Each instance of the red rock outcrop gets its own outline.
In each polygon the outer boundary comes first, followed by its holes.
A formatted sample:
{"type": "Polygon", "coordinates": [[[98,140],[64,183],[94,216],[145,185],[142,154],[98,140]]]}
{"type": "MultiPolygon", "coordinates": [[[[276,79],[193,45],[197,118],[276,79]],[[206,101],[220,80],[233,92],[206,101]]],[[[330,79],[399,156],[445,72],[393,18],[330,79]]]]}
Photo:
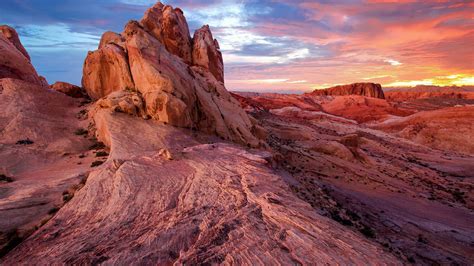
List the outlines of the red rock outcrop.
{"type": "Polygon", "coordinates": [[[338,96],[353,95],[357,95],[376,98],[385,99],[384,93],[380,84],[370,83],[353,83],[355,84],[343,85],[337,86],[321,90],[316,90],[310,93],[311,95],[316,96],[338,96]]]}
{"type": "Polygon", "coordinates": [[[21,43],[18,35],[15,29],[12,28],[6,25],[0,25],[0,30],[1,34],[9,40],[30,62],[30,57],[28,53],[21,43]]]}
{"type": "Polygon", "coordinates": [[[30,62],[30,57],[20,42],[17,34],[15,30],[8,26],[4,25],[0,27],[0,78],[10,78],[22,80],[40,85],[45,85],[30,62]]]}
{"type": "Polygon", "coordinates": [[[213,40],[209,27],[205,26],[195,34],[195,45],[193,54],[187,23],[181,10],[158,3],[147,11],[141,22],[129,21],[121,35],[108,32],[103,35],[99,50],[89,53],[84,63],[83,86],[94,100],[106,96],[112,92],[127,89],[135,89],[143,99],[146,112],[152,118],[178,127],[195,128],[207,133],[217,134],[223,138],[256,147],[259,143],[252,133],[255,128],[248,116],[225,88],[223,82],[223,64],[217,41],[213,40]],[[197,63],[193,64],[192,55],[195,55],[197,63]]]}
{"type": "Polygon", "coordinates": [[[128,58],[126,53],[123,48],[113,43],[111,43],[94,52],[89,52],[85,61],[83,71],[82,85],[92,99],[99,99],[109,94],[114,91],[130,89],[134,89],[134,86],[128,62],[128,58]]]}
{"type": "Polygon", "coordinates": [[[164,45],[169,52],[183,59],[188,64],[192,63],[192,43],[187,22],[181,9],[177,8],[173,9],[170,5],[163,5],[160,1],[147,10],[140,23],[146,31],[147,31],[160,42],[164,45]]]}
{"type": "Polygon", "coordinates": [[[193,50],[192,52],[193,62],[195,65],[203,67],[211,72],[218,81],[224,82],[224,68],[222,54],[217,40],[214,39],[208,25],[206,25],[194,32],[193,43],[193,50]]]}
{"type": "Polygon", "coordinates": [[[84,90],[80,87],[66,82],[56,82],[50,86],[50,88],[57,91],[65,94],[71,97],[76,98],[82,98],[87,96],[87,95],[84,90]]]}
{"type": "Polygon", "coordinates": [[[113,43],[119,45],[120,47],[122,43],[123,44],[124,41],[120,34],[114,33],[116,32],[106,31],[102,36],[98,48],[100,49],[104,47],[108,44],[109,44],[113,43]]]}

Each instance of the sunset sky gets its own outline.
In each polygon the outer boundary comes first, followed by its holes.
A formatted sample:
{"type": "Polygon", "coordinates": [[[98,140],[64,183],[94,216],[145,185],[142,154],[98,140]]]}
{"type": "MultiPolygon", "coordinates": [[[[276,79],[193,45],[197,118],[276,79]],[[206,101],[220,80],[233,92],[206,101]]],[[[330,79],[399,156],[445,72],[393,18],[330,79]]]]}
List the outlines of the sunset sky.
{"type": "MultiPolygon", "coordinates": [[[[413,86],[418,84],[449,85],[474,85],[474,1],[409,1],[371,0],[367,1],[341,0],[302,1],[294,0],[199,0],[171,0],[162,2],[183,8],[192,32],[203,24],[209,24],[221,47],[224,57],[227,88],[231,90],[297,92],[355,82],[376,82],[386,86],[413,86]]],[[[109,29],[120,33],[128,20],[141,18],[145,10],[157,1],[148,0],[1,0],[0,5],[0,24],[7,24],[16,28],[39,73],[47,78],[50,83],[60,80],[80,84],[83,62],[88,50],[95,50],[103,32],[109,29]]]]}

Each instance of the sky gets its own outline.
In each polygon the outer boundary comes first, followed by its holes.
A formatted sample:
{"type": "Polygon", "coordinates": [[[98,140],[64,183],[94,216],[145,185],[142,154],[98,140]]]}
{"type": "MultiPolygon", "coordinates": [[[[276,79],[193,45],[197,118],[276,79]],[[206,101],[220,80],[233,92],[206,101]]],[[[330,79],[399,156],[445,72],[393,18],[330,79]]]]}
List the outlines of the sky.
{"type": "MultiPolygon", "coordinates": [[[[474,1],[346,0],[169,0],[161,2],[183,9],[192,32],[204,24],[210,25],[213,35],[219,42],[224,57],[226,86],[229,90],[298,93],[352,82],[375,82],[387,87],[426,85],[474,85],[474,1]]],[[[101,34],[108,30],[121,32],[126,22],[132,19],[139,20],[146,9],[157,2],[152,0],[1,0],[0,4],[0,24],[7,24],[16,28],[25,47],[28,51],[39,74],[45,76],[49,82],[64,81],[79,85],[81,80],[83,63],[88,51],[97,49],[101,34]]]]}

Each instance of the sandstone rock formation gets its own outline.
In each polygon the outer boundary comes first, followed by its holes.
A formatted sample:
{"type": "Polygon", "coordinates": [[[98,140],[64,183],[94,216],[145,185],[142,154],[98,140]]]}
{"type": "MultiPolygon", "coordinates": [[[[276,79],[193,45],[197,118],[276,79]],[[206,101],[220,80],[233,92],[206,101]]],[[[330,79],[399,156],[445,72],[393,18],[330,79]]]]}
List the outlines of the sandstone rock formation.
{"type": "Polygon", "coordinates": [[[107,95],[114,91],[129,90],[136,90],[143,98],[146,114],[154,119],[174,126],[197,129],[207,133],[216,134],[223,138],[251,146],[258,146],[259,142],[254,136],[255,126],[234,98],[226,90],[223,83],[223,67],[222,58],[217,41],[213,39],[209,27],[205,26],[197,31],[192,41],[190,37],[187,23],[181,10],[158,3],[147,11],[141,22],[130,21],[120,35],[108,32],[103,35],[99,50],[89,53],[84,63],[83,86],[93,99],[98,99],[107,95]]]}
{"type": "MultiPolygon", "coordinates": [[[[390,265],[415,264],[472,265],[474,261],[473,188],[474,159],[472,141],[473,107],[468,105],[418,113],[404,118],[387,114],[393,103],[363,96],[259,95],[254,99],[239,99],[252,108],[252,117],[242,114],[235,101],[208,68],[187,63],[169,50],[137,22],[130,22],[122,35],[105,33],[100,49],[120,48],[129,67],[134,88],[114,89],[98,101],[91,103],[50,90],[41,83],[0,76],[0,218],[0,265],[31,264],[185,264],[287,264],[308,265],[319,264],[390,265]],[[224,136],[243,136],[242,143],[252,138],[239,131],[262,125],[271,151],[248,149],[195,130],[170,126],[148,118],[151,114],[156,120],[187,124],[188,120],[197,128],[224,136]],[[379,109],[384,121],[362,125],[347,118],[352,113],[375,113],[379,109]],[[340,109],[350,109],[335,115],[340,109]]],[[[0,36],[1,43],[8,50],[0,50],[0,61],[12,65],[5,58],[29,61],[7,38],[0,36]]],[[[107,60],[98,60],[98,67],[111,70],[107,60]]]]}
{"type": "Polygon", "coordinates": [[[26,50],[21,43],[18,35],[16,31],[12,28],[6,25],[0,25],[0,29],[1,35],[2,35],[10,41],[17,49],[19,51],[30,61],[30,57],[26,50]]]}
{"type": "Polygon", "coordinates": [[[208,25],[206,25],[194,32],[193,45],[193,50],[192,52],[193,62],[195,65],[203,67],[211,72],[218,81],[224,82],[224,71],[223,60],[219,45],[217,41],[213,38],[212,34],[208,25]]]}
{"type": "Polygon", "coordinates": [[[133,81],[130,72],[127,55],[123,48],[114,43],[110,43],[96,51],[88,53],[87,58],[84,64],[83,72],[82,85],[92,99],[99,99],[109,94],[114,91],[130,89],[134,88],[133,81]]]}
{"type": "Polygon", "coordinates": [[[49,87],[54,90],[65,94],[71,97],[76,98],[82,98],[87,96],[87,95],[84,90],[80,87],[66,82],[56,82],[49,87]]]}
{"type": "Polygon", "coordinates": [[[172,54],[177,56],[183,59],[185,63],[190,64],[192,63],[192,41],[190,37],[188,25],[182,10],[178,8],[173,9],[170,5],[163,5],[160,1],[147,10],[140,23],[152,36],[165,46],[166,50],[172,54]]]}
{"type": "Polygon", "coordinates": [[[22,80],[44,86],[44,82],[40,78],[32,65],[28,54],[20,42],[17,34],[15,30],[8,26],[4,25],[0,27],[0,78],[10,78],[22,80]]]}
{"type": "Polygon", "coordinates": [[[383,99],[385,98],[384,93],[380,84],[370,83],[353,83],[355,84],[343,85],[337,86],[321,90],[316,90],[310,93],[311,95],[316,96],[335,96],[354,95],[358,95],[363,96],[383,99]]]}
{"type": "Polygon", "coordinates": [[[121,46],[121,43],[122,45],[124,41],[120,34],[114,33],[116,32],[106,31],[102,36],[98,48],[100,49],[104,47],[109,44],[115,44],[121,46]]]}

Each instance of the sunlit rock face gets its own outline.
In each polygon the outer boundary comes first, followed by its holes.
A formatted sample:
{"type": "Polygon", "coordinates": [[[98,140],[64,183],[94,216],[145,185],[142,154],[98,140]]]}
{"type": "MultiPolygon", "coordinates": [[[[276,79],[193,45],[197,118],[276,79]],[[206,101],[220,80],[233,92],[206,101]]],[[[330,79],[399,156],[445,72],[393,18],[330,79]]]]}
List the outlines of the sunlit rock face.
{"type": "Polygon", "coordinates": [[[383,99],[385,98],[384,93],[380,84],[370,83],[355,83],[353,84],[337,86],[330,88],[322,90],[316,90],[311,93],[311,95],[318,96],[335,96],[354,95],[358,95],[363,96],[383,99]]]}
{"type": "Polygon", "coordinates": [[[207,133],[211,133],[232,141],[251,146],[259,146],[259,141],[254,136],[255,126],[234,98],[230,96],[224,85],[222,55],[217,41],[213,39],[212,34],[207,25],[197,31],[191,40],[186,20],[180,9],[158,3],[147,11],[141,21],[129,21],[121,34],[106,32],[101,39],[99,50],[89,53],[85,61],[82,82],[84,88],[93,99],[99,99],[115,91],[130,90],[138,92],[143,98],[146,114],[152,118],[179,127],[194,128],[207,133]]]}
{"type": "Polygon", "coordinates": [[[191,51],[192,47],[191,43],[192,43],[187,22],[185,18],[182,10],[178,8],[174,9],[168,5],[164,5],[160,2],[159,2],[146,11],[145,14],[140,23],[152,36],[165,46],[167,51],[183,59],[185,63],[190,64],[192,61],[191,51]]]}
{"type": "Polygon", "coordinates": [[[193,44],[193,51],[192,55],[194,64],[202,67],[210,71],[219,82],[224,82],[224,69],[222,55],[217,40],[213,39],[212,34],[208,25],[205,25],[194,33],[193,44]]]}
{"type": "Polygon", "coordinates": [[[3,24],[0,28],[0,78],[10,78],[22,80],[43,86],[46,85],[44,80],[41,79],[32,65],[28,53],[20,42],[17,32],[12,28],[3,24]]]}

